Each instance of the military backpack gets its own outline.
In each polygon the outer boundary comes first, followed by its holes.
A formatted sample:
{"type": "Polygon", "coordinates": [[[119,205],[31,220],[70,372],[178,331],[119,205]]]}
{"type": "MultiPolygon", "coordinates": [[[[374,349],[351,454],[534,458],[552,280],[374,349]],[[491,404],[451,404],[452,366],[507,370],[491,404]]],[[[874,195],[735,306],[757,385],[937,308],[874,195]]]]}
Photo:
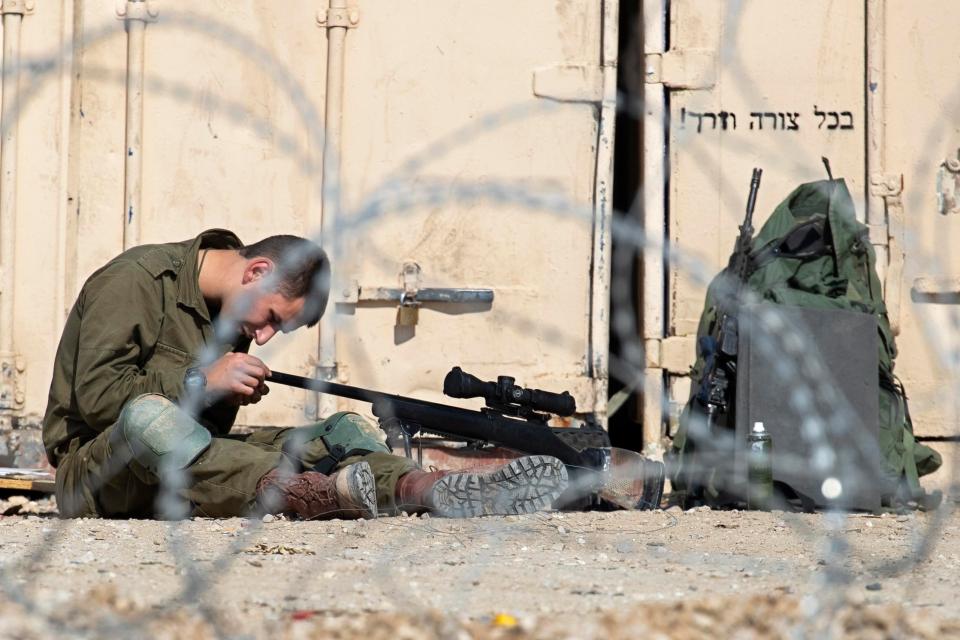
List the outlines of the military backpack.
{"type": "MultiPolygon", "coordinates": [[[[928,502],[918,479],[938,469],[943,461],[937,452],[915,440],[904,387],[893,373],[897,349],[875,267],[875,253],[869,239],[867,227],[855,219],[853,202],[844,180],[829,179],[800,185],[774,211],[752,242],[743,286],[753,298],[772,304],[825,309],[840,309],[873,315],[877,319],[879,359],[879,444],[884,475],[895,489],[885,496],[886,502],[928,502]]],[[[668,458],[671,477],[675,490],[703,496],[718,495],[713,486],[694,486],[699,482],[709,485],[712,481],[710,474],[690,474],[692,445],[689,435],[692,410],[706,364],[703,356],[699,355],[691,371],[692,389],[668,458]]],[[[698,339],[710,335],[718,321],[716,283],[730,274],[721,273],[710,286],[698,330],[698,339]]],[[[717,427],[734,428],[730,424],[717,427]]]]}

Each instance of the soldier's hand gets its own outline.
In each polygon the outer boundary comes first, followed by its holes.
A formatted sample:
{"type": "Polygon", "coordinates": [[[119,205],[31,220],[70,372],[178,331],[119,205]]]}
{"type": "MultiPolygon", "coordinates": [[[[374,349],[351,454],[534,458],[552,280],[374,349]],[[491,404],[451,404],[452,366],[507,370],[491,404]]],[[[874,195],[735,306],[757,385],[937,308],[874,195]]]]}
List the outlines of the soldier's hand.
{"type": "Polygon", "coordinates": [[[258,402],[269,391],[263,381],[271,374],[269,368],[257,357],[244,353],[231,352],[226,354],[203,370],[207,378],[207,393],[216,401],[222,401],[242,405],[258,402]]]}
{"type": "Polygon", "coordinates": [[[255,404],[259,402],[263,396],[269,394],[269,389],[265,383],[261,383],[255,393],[249,396],[242,396],[239,403],[242,405],[255,404]]]}

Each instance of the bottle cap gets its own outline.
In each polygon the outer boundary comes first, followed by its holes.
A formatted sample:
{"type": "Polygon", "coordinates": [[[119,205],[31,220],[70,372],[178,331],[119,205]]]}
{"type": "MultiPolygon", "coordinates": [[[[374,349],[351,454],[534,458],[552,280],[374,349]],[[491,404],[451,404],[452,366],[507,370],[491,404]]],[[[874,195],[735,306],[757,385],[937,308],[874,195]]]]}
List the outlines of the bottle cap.
{"type": "Polygon", "coordinates": [[[763,422],[759,421],[758,421],[754,423],[752,430],[753,433],[765,433],[765,430],[763,422]]]}

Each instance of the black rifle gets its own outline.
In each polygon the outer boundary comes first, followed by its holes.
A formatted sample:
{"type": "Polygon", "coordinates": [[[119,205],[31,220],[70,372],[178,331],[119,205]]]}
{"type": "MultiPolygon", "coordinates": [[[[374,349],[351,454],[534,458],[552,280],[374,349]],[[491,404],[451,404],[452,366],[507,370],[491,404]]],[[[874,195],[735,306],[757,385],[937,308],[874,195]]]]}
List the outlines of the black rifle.
{"type": "Polygon", "coordinates": [[[722,417],[724,422],[729,422],[731,402],[733,398],[733,386],[735,382],[739,337],[738,314],[742,299],[742,291],[751,271],[750,256],[754,232],[752,218],[763,169],[754,168],[752,175],[744,222],[739,228],[740,232],[728,264],[719,283],[714,302],[717,310],[717,316],[712,332],[698,340],[698,352],[704,363],[704,367],[695,396],[700,409],[706,413],[707,436],[722,417]]]}
{"type": "MultiPolygon", "coordinates": [[[[446,395],[458,398],[484,397],[487,406],[477,411],[274,371],[268,381],[370,403],[391,448],[402,444],[407,457],[411,457],[411,438],[419,433],[430,434],[480,447],[486,444],[498,445],[529,454],[549,455],[557,458],[567,466],[572,482],[586,492],[598,491],[620,461],[629,460],[623,467],[631,466],[632,473],[638,468],[655,481],[643,483],[642,493],[629,508],[653,508],[658,506],[663,484],[662,464],[652,461],[635,462],[639,454],[610,447],[608,437],[601,427],[590,423],[581,428],[551,428],[547,423],[551,414],[570,416],[576,412],[575,400],[568,392],[556,393],[516,386],[512,377],[500,376],[496,382],[484,382],[455,366],[445,377],[443,390],[446,395]]],[[[623,500],[617,500],[618,506],[625,506],[623,500]]]]}

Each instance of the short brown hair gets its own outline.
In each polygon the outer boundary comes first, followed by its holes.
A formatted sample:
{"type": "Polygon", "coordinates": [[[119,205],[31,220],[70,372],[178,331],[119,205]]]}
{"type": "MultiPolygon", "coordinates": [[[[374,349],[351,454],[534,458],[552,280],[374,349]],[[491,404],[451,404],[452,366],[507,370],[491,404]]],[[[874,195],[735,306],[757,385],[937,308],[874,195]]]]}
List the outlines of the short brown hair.
{"type": "Polygon", "coordinates": [[[277,269],[276,278],[278,292],[288,299],[305,298],[302,318],[307,326],[313,327],[322,315],[328,300],[330,281],[330,265],[326,254],[320,246],[305,238],[289,235],[274,235],[239,249],[239,255],[248,259],[263,257],[270,259],[277,269]]]}

